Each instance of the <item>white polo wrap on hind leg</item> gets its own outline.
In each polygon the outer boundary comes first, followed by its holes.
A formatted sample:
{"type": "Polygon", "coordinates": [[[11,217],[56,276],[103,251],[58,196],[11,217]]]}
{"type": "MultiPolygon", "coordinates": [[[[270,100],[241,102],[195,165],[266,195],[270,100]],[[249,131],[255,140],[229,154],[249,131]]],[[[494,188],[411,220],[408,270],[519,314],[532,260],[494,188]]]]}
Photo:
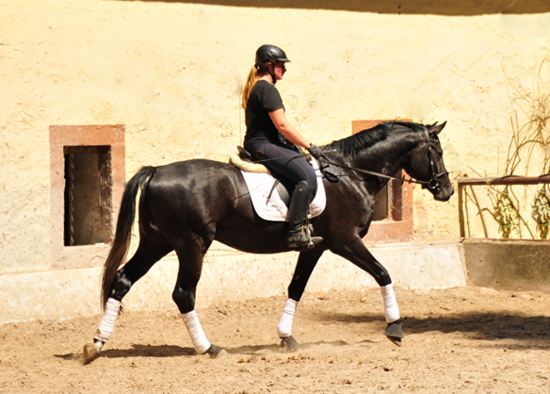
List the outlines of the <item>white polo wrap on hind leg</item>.
{"type": "Polygon", "coordinates": [[[104,316],[98,328],[97,334],[94,338],[94,344],[98,353],[102,347],[109,339],[113,332],[116,320],[118,316],[121,306],[121,302],[113,298],[109,298],[106,303],[106,307],[104,316]]]}
{"type": "Polygon", "coordinates": [[[388,324],[393,322],[399,320],[400,317],[399,310],[396,299],[394,290],[392,284],[391,284],[381,287],[381,291],[384,303],[385,313],[385,319],[388,324]]]}
{"type": "Polygon", "coordinates": [[[197,353],[202,354],[206,352],[211,346],[202,328],[199,320],[195,310],[182,315],[182,318],[188,330],[194,347],[197,353]]]}
{"type": "Polygon", "coordinates": [[[280,321],[278,325],[278,333],[280,338],[287,338],[291,336],[293,321],[297,306],[298,302],[290,298],[286,301],[280,321]]]}

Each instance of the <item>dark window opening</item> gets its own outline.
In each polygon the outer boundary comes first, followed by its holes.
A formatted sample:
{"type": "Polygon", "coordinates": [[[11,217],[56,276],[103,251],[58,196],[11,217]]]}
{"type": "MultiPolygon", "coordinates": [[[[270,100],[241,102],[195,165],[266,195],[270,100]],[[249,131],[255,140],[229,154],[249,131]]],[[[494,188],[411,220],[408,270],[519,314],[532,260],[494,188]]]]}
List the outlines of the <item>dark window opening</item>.
{"type": "MultiPolygon", "coordinates": [[[[369,232],[365,239],[368,243],[397,242],[406,242],[413,239],[413,231],[414,227],[412,206],[413,188],[411,184],[405,183],[400,180],[390,180],[382,190],[381,189],[375,198],[373,210],[373,221],[370,227],[369,232]]],[[[356,120],[352,122],[352,135],[366,129],[373,127],[380,123],[383,120],[356,120]]],[[[393,175],[398,178],[402,178],[404,174],[404,170],[393,175]]],[[[405,122],[410,120],[403,119],[405,122]]]]}
{"type": "Polygon", "coordinates": [[[65,180],[64,197],[64,246],[88,245],[109,242],[111,238],[112,228],[112,192],[113,184],[111,166],[111,146],[64,146],[63,150],[64,158],[64,176],[65,180]]]}
{"type": "MultiPolygon", "coordinates": [[[[383,189],[380,190],[376,196],[373,208],[374,212],[373,221],[400,221],[404,220],[403,211],[403,182],[399,180],[390,180],[383,189]]],[[[379,124],[383,120],[357,120],[352,122],[352,134],[355,134],[363,130],[374,127],[379,124]]],[[[404,171],[400,171],[396,174],[392,174],[397,178],[401,178],[404,171]]],[[[411,121],[408,119],[403,119],[403,121],[411,121]]]]}
{"type": "Polygon", "coordinates": [[[388,205],[389,195],[388,197],[389,191],[387,184],[383,189],[379,191],[375,198],[374,207],[373,205],[374,213],[373,220],[376,221],[384,220],[389,218],[389,213],[390,213],[388,208],[389,204],[388,205]]]}
{"type": "MultiPolygon", "coordinates": [[[[402,181],[396,180],[390,180],[387,184],[376,196],[374,206],[374,214],[373,221],[379,221],[386,220],[399,221],[403,220],[403,194],[402,181]]],[[[398,178],[402,178],[402,170],[396,174],[393,175],[398,178]]]]}

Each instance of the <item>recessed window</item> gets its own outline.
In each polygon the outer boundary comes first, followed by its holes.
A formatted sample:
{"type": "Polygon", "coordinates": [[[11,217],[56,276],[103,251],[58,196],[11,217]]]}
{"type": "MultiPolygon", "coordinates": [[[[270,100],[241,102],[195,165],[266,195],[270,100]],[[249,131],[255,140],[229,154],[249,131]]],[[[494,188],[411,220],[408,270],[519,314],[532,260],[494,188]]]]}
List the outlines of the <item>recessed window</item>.
{"type": "Polygon", "coordinates": [[[389,218],[389,192],[387,184],[377,195],[375,199],[374,208],[374,215],[373,220],[376,221],[384,220],[389,218]]]}
{"type": "Polygon", "coordinates": [[[104,261],[114,232],[114,224],[124,188],[125,174],[125,156],[124,125],[106,125],[64,126],[50,126],[50,155],[51,167],[50,172],[51,188],[50,195],[52,262],[53,268],[83,268],[101,265],[104,261]]]}
{"type": "MultiPolygon", "coordinates": [[[[374,206],[374,221],[388,220],[399,221],[403,220],[403,182],[396,180],[390,180],[376,196],[374,206]]],[[[403,170],[393,175],[398,178],[402,178],[404,174],[403,170]]]]}
{"type": "Polygon", "coordinates": [[[64,146],[64,176],[65,180],[64,201],[64,246],[88,245],[107,242],[111,240],[112,204],[111,146],[64,146]]]}

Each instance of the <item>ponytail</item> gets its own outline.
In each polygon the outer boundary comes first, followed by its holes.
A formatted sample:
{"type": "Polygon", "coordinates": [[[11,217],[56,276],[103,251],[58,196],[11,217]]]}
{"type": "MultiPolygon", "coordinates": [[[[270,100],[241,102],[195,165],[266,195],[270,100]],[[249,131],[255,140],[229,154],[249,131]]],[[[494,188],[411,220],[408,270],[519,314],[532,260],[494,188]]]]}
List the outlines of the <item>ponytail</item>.
{"type": "Polygon", "coordinates": [[[250,71],[247,78],[246,83],[243,90],[242,96],[242,100],[241,104],[242,108],[246,110],[247,105],[250,94],[253,88],[259,77],[259,73],[256,67],[254,66],[253,66],[250,71]]]}

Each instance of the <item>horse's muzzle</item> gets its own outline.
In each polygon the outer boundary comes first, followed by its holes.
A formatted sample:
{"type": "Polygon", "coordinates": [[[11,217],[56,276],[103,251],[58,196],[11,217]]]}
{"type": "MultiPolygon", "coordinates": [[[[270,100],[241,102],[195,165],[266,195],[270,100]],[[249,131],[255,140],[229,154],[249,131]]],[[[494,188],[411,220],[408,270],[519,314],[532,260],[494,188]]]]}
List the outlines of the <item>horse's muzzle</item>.
{"type": "Polygon", "coordinates": [[[444,202],[449,200],[452,195],[454,194],[454,189],[453,187],[450,183],[438,189],[432,191],[435,200],[444,202]]]}

